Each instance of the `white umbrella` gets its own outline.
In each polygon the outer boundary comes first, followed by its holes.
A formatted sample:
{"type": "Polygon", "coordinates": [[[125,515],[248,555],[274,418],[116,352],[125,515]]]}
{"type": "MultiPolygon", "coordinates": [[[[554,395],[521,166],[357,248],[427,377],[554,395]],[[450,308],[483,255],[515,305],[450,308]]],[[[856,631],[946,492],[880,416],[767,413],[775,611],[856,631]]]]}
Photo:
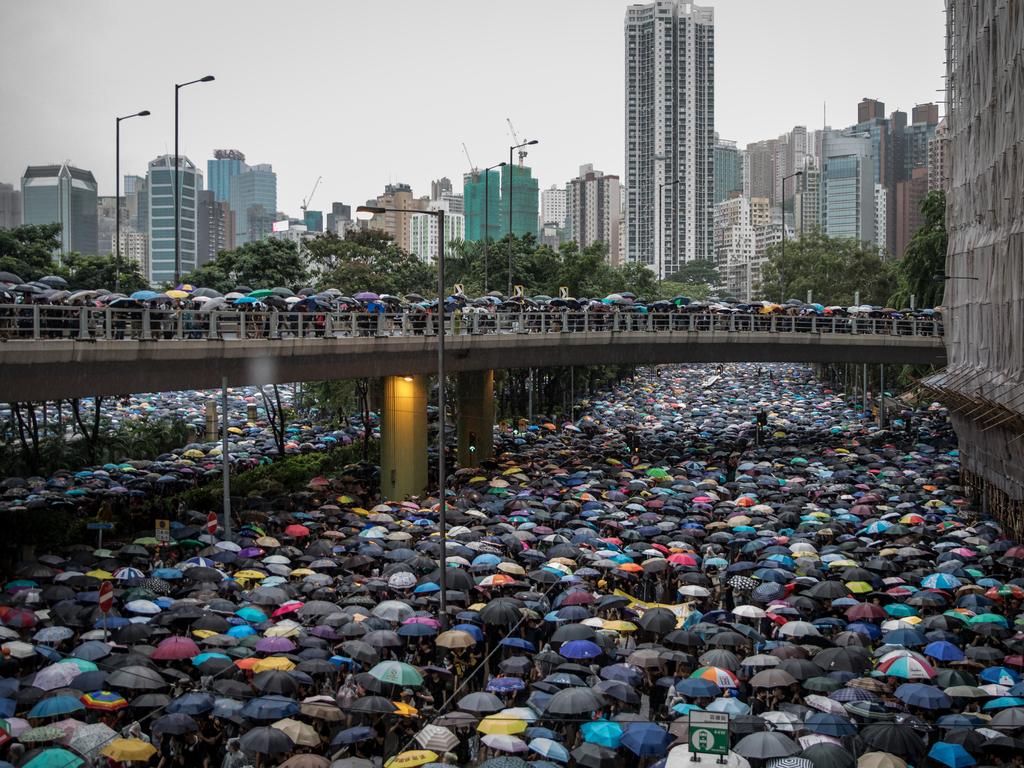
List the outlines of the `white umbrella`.
{"type": "Polygon", "coordinates": [[[459,743],[459,738],[447,728],[432,724],[426,724],[414,737],[421,747],[425,749],[441,753],[448,752],[455,748],[459,743]]]}

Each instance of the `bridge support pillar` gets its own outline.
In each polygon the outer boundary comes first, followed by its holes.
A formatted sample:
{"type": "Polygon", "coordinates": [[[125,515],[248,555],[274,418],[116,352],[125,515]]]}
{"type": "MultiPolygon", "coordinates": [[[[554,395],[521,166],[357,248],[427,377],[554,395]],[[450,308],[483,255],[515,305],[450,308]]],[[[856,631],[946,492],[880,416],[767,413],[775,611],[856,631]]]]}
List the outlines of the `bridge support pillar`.
{"type": "Polygon", "coordinates": [[[457,375],[457,415],[458,463],[460,467],[470,467],[479,466],[480,462],[494,457],[493,442],[493,428],[495,421],[494,374],[492,370],[463,372],[457,375]]]}
{"type": "Polygon", "coordinates": [[[381,414],[380,463],[381,490],[383,498],[389,500],[398,500],[410,495],[423,495],[427,485],[427,403],[428,395],[427,378],[423,376],[391,376],[383,378],[383,393],[381,414]]]}

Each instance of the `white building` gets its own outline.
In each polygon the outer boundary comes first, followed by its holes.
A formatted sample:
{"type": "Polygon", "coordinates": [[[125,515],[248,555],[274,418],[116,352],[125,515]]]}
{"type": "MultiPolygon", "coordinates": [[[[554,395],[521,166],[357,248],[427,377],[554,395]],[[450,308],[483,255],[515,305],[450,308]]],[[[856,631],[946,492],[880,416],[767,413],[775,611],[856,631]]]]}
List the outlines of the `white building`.
{"type": "Polygon", "coordinates": [[[820,226],[820,172],[817,168],[813,156],[809,155],[805,159],[804,170],[802,176],[796,178],[797,186],[793,208],[795,219],[795,226],[798,236],[820,226]]]}
{"type": "MultiPolygon", "coordinates": [[[[410,252],[431,264],[437,260],[439,245],[438,216],[422,213],[410,215],[410,252]]],[[[465,240],[465,218],[463,214],[451,212],[451,206],[443,200],[430,202],[430,210],[444,210],[444,237],[446,249],[451,242],[465,240]]]]}
{"type": "Polygon", "coordinates": [[[874,235],[873,242],[878,248],[880,252],[885,251],[887,240],[887,191],[886,187],[880,184],[874,184],[874,235]]]}
{"type": "Polygon", "coordinates": [[[628,259],[647,265],[662,277],[674,274],[685,261],[713,258],[714,248],[714,10],[679,0],[656,0],[652,3],[628,6],[625,18],[625,114],[626,251],[628,259]]]}
{"type": "Polygon", "coordinates": [[[566,224],[567,206],[567,190],[553,185],[549,188],[541,191],[541,224],[555,223],[558,228],[564,228],[566,224]]]}
{"type": "MultiPolygon", "coordinates": [[[[120,234],[120,256],[124,263],[133,262],[137,264],[142,275],[148,275],[150,267],[149,262],[148,235],[144,233],[122,227],[120,234]]],[[[111,251],[116,253],[115,246],[115,237],[111,237],[111,251]]]]}
{"type": "Polygon", "coordinates": [[[567,182],[565,191],[566,201],[565,224],[567,240],[576,241],[581,248],[600,242],[607,244],[607,262],[613,266],[618,266],[619,244],[619,225],[621,206],[619,176],[606,175],[599,171],[595,171],[592,164],[580,166],[579,176],[567,182]]]}
{"type": "Polygon", "coordinates": [[[749,197],[737,196],[718,203],[715,207],[714,225],[715,229],[715,263],[724,286],[726,295],[734,296],[742,301],[750,300],[753,290],[753,276],[751,271],[754,257],[754,231],[751,221],[751,202],[749,197]]]}

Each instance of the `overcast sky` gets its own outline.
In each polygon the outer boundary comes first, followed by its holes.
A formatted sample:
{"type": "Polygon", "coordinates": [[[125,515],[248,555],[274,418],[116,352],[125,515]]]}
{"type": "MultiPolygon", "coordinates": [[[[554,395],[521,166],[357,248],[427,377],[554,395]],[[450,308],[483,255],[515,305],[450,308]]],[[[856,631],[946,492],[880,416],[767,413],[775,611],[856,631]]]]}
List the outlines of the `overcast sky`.
{"type": "MultiPolygon", "coordinates": [[[[278,207],[295,217],[319,174],[324,178],[310,208],[329,210],[331,201],[362,203],[390,181],[408,181],[416,194],[428,193],[430,179],[446,175],[461,189],[461,175],[468,167],[462,141],[479,167],[507,159],[510,116],[520,137],[540,139],[527,158],[543,188],[570,179],[584,162],[621,176],[623,168],[623,17],[627,3],[620,0],[369,0],[313,0],[291,5],[274,0],[176,0],[169,2],[126,0],[0,0],[0,181],[17,183],[26,166],[70,160],[96,174],[101,194],[114,194],[114,117],[147,108],[154,114],[122,124],[122,173],[145,173],[147,161],[173,149],[173,84],[213,73],[217,81],[182,90],[181,151],[203,167],[215,148],[240,148],[250,163],[271,162],[278,174],[278,207]]],[[[713,3],[716,20],[716,127],[722,137],[747,142],[775,136],[797,124],[820,128],[826,101],[829,124],[836,128],[856,122],[856,103],[865,96],[884,100],[887,111],[941,98],[944,24],[941,0],[719,0],[713,3]]]]}

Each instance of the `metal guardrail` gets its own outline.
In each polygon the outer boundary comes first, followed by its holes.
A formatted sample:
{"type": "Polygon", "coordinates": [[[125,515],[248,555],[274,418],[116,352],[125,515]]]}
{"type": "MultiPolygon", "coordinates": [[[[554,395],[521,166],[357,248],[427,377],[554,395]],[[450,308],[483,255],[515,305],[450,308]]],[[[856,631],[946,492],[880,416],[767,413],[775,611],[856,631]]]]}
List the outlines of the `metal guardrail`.
{"type": "MultiPolygon", "coordinates": [[[[378,313],[310,313],[279,311],[211,311],[151,308],[127,309],[29,304],[23,305],[0,305],[0,341],[65,340],[75,341],[254,340],[412,336],[432,336],[437,334],[437,316],[420,312],[378,313]]],[[[445,335],[624,332],[737,333],[751,332],[940,337],[944,334],[941,320],[921,317],[897,318],[843,317],[836,316],[673,312],[668,313],[594,312],[563,310],[537,310],[517,312],[448,313],[445,317],[445,335]]]]}

